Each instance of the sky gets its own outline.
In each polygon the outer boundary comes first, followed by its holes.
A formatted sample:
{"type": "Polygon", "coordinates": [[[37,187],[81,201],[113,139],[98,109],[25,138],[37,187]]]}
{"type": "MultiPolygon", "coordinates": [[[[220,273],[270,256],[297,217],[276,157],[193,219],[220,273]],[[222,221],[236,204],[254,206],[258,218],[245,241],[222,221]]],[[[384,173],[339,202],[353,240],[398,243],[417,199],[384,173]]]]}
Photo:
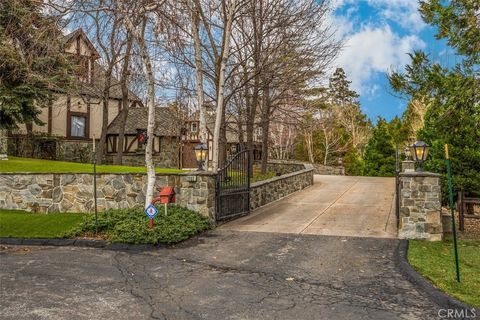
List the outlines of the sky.
{"type": "Polygon", "coordinates": [[[448,59],[450,52],[444,42],[435,39],[435,29],[424,23],[418,11],[418,0],[334,0],[333,22],[338,29],[337,34],[345,40],[344,47],[335,64],[343,68],[352,84],[352,88],[360,94],[360,100],[363,111],[375,122],[379,115],[389,120],[403,113],[408,102],[405,98],[398,98],[391,90],[388,83],[387,74],[393,70],[403,70],[405,65],[409,63],[409,58],[407,54],[419,49],[426,51],[435,60],[442,62],[442,59],[448,59]]]}

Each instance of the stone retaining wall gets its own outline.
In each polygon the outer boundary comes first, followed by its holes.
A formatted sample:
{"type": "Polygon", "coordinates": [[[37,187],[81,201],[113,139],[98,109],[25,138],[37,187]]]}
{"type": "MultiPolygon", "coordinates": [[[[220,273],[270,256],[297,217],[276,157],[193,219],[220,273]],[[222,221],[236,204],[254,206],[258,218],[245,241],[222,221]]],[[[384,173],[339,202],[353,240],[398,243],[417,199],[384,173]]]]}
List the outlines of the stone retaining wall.
{"type": "Polygon", "coordinates": [[[267,180],[256,182],[251,185],[250,198],[250,206],[252,210],[284,197],[290,194],[303,189],[309,186],[313,185],[313,177],[314,171],[312,166],[308,164],[302,164],[302,170],[285,174],[281,176],[275,177],[267,180]]]}
{"type": "MultiPolygon", "coordinates": [[[[19,209],[36,212],[90,212],[94,211],[93,190],[93,175],[89,173],[55,174],[29,173],[18,174],[1,173],[0,178],[0,209],[19,209]]],[[[198,212],[205,216],[213,218],[214,214],[215,176],[209,173],[189,173],[187,174],[158,174],[156,178],[156,190],[164,186],[169,185],[175,188],[177,203],[181,206],[198,212]]],[[[97,202],[99,210],[114,208],[127,208],[137,206],[142,206],[145,200],[146,184],[147,178],[146,174],[97,174],[97,202]]]]}
{"type": "MultiPolygon", "coordinates": [[[[278,160],[272,159],[268,161],[267,167],[267,171],[271,171],[276,172],[283,174],[295,172],[303,170],[305,164],[312,166],[314,170],[314,174],[325,175],[345,175],[345,171],[344,167],[338,166],[327,166],[320,164],[316,163],[312,164],[308,163],[291,161],[287,160],[278,160]]],[[[260,166],[260,163],[255,162],[255,166],[260,166]]]]}

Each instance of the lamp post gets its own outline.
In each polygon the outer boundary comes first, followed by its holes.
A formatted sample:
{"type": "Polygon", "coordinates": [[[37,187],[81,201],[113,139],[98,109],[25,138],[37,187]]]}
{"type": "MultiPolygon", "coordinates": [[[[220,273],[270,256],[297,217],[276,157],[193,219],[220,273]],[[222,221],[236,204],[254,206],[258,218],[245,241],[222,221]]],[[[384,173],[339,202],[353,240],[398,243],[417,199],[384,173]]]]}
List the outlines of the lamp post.
{"type": "Polygon", "coordinates": [[[201,143],[194,147],[196,160],[198,165],[198,171],[204,171],[204,164],[205,164],[208,153],[208,149],[206,145],[202,143],[201,143]]]}
{"type": "Polygon", "coordinates": [[[424,171],[422,165],[425,160],[426,160],[430,146],[424,142],[422,141],[417,141],[409,147],[410,151],[413,161],[417,162],[419,164],[416,170],[418,172],[424,171]]]}

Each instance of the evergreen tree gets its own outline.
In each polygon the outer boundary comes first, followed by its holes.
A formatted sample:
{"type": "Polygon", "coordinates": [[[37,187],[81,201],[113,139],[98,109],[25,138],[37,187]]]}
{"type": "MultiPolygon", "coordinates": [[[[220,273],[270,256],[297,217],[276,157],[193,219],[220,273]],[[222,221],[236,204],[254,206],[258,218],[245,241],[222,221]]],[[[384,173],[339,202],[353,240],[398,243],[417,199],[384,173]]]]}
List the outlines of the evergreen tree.
{"type": "Polygon", "coordinates": [[[52,18],[45,16],[42,12],[42,8],[38,1],[28,0],[2,0],[0,6],[0,129],[15,129],[19,123],[32,124],[42,124],[38,117],[41,111],[39,108],[47,106],[53,100],[53,90],[64,90],[70,83],[69,71],[70,67],[62,48],[62,36],[56,21],[52,18]]]}
{"type": "Polygon", "coordinates": [[[443,174],[443,186],[446,187],[446,167],[444,161],[444,144],[449,143],[455,189],[465,188],[466,191],[476,195],[480,194],[480,76],[478,68],[480,61],[480,20],[478,16],[480,5],[479,1],[463,0],[454,0],[447,2],[435,0],[421,2],[421,12],[426,22],[438,27],[437,38],[445,38],[452,47],[456,49],[458,54],[463,56],[463,60],[453,68],[443,67],[437,63],[432,63],[424,52],[416,52],[411,55],[412,63],[407,66],[404,74],[394,73],[390,76],[390,84],[394,90],[410,97],[413,101],[417,99],[425,99],[429,102],[425,118],[424,127],[418,133],[418,138],[432,145],[430,159],[425,165],[426,169],[443,174]]]}
{"type": "Polygon", "coordinates": [[[328,91],[330,103],[337,105],[344,106],[352,104],[358,105],[358,101],[359,95],[355,91],[350,89],[351,81],[348,80],[343,68],[337,68],[333,75],[329,80],[329,89],[328,91]]]}
{"type": "Polygon", "coordinates": [[[395,176],[395,154],[394,143],[392,135],[390,132],[390,125],[385,119],[379,118],[376,126],[373,130],[372,136],[365,148],[364,161],[364,167],[363,174],[367,176],[395,176]]]}

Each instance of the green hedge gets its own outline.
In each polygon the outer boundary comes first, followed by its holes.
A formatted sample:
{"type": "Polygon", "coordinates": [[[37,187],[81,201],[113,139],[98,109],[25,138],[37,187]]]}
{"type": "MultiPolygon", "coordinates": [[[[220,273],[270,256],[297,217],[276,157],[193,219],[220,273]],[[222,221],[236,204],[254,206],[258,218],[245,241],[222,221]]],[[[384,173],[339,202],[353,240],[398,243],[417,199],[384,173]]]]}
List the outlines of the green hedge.
{"type": "MultiPolygon", "coordinates": [[[[154,228],[150,230],[148,217],[144,213],[142,208],[108,210],[98,213],[98,232],[110,242],[115,243],[144,244],[171,244],[180,242],[187,239],[196,234],[207,230],[211,228],[211,223],[208,219],[193,211],[173,205],[169,205],[168,210],[168,214],[165,216],[163,207],[158,207],[159,213],[154,220],[154,228]]],[[[92,214],[86,218],[81,226],[72,232],[69,236],[75,236],[90,235],[95,232],[95,216],[92,214]]]]}

